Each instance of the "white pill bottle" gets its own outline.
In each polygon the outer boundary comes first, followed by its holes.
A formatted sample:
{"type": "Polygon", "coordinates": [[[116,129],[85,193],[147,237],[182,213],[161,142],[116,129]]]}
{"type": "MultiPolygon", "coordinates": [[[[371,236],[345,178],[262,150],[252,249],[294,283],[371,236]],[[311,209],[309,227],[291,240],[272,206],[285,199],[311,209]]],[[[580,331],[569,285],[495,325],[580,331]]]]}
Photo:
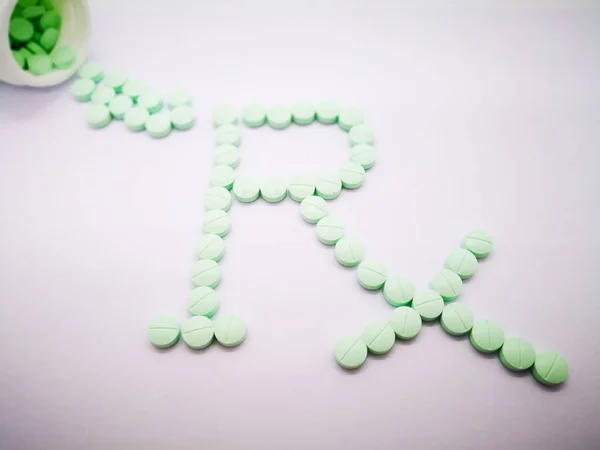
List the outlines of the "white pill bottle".
{"type": "Polygon", "coordinates": [[[62,17],[62,23],[59,40],[55,48],[65,45],[72,47],[78,56],[74,65],[66,70],[56,70],[44,75],[33,75],[19,66],[12,55],[9,38],[9,27],[12,13],[19,0],[0,0],[0,80],[9,84],[21,86],[42,87],[54,86],[68,80],[77,70],[84,61],[87,55],[90,32],[90,24],[89,9],[87,0],[51,0],[52,4],[62,17]]]}

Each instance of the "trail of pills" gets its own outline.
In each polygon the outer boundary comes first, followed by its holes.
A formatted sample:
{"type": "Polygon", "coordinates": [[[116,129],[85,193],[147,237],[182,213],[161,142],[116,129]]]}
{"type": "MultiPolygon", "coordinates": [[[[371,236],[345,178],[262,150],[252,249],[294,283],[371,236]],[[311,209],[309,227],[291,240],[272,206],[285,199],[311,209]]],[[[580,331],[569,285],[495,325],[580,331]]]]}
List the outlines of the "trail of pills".
{"type": "Polygon", "coordinates": [[[77,101],[90,103],[87,108],[85,117],[89,127],[95,129],[105,128],[115,120],[123,122],[129,131],[136,133],[145,131],[152,138],[161,139],[170,135],[173,130],[185,131],[191,129],[196,124],[196,115],[192,106],[192,97],[185,89],[175,89],[168,94],[165,99],[140,79],[130,79],[125,73],[118,71],[105,73],[101,65],[97,62],[87,62],[78,71],[78,78],[71,86],[71,93],[77,101]]]}

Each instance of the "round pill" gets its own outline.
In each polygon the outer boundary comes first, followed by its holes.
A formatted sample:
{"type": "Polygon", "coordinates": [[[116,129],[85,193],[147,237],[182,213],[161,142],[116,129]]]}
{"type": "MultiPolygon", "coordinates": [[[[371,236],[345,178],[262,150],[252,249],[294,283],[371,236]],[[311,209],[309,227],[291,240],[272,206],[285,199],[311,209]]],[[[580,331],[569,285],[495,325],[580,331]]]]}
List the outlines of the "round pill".
{"type": "Polygon", "coordinates": [[[39,42],[42,47],[49,53],[56,45],[58,41],[60,36],[60,32],[56,29],[52,28],[48,28],[50,29],[45,30],[40,37],[39,42]]]}
{"type": "Polygon", "coordinates": [[[409,279],[401,276],[392,276],[387,278],[383,287],[383,293],[384,297],[389,304],[396,307],[408,305],[412,301],[415,291],[415,286],[409,279]]]}
{"type": "Polygon", "coordinates": [[[247,327],[242,318],[236,315],[221,315],[213,322],[216,340],[222,345],[226,347],[234,347],[240,345],[245,340],[247,333],[247,327]]]}
{"type": "Polygon", "coordinates": [[[338,197],[341,193],[342,185],[341,181],[338,175],[323,175],[318,177],[315,184],[316,192],[318,196],[328,200],[334,199],[338,197]]]}
{"type": "Polygon", "coordinates": [[[92,103],[102,105],[108,105],[112,99],[116,96],[115,92],[113,89],[106,86],[100,86],[95,89],[91,97],[92,103]]]}
{"type": "Polygon", "coordinates": [[[29,72],[35,75],[45,75],[53,70],[53,63],[51,57],[47,55],[40,55],[34,54],[27,58],[27,64],[29,72]]]}
{"type": "Polygon", "coordinates": [[[87,79],[77,79],[73,84],[71,88],[71,92],[75,99],[82,102],[89,101],[96,87],[95,83],[91,80],[87,79]]]}
{"type": "Polygon", "coordinates": [[[219,302],[217,293],[212,288],[205,286],[200,286],[193,290],[188,297],[188,311],[193,316],[200,316],[211,317],[216,313],[219,308],[219,302]]]}
{"type": "Polygon", "coordinates": [[[280,202],[286,198],[287,194],[287,183],[283,178],[275,176],[271,176],[262,180],[260,185],[260,189],[261,197],[266,201],[270,203],[276,203],[280,202]]]}
{"type": "Polygon", "coordinates": [[[309,103],[301,102],[294,105],[291,110],[293,122],[299,125],[307,125],[313,123],[315,119],[316,114],[316,110],[315,106],[309,103]]]}
{"type": "Polygon", "coordinates": [[[258,181],[251,177],[243,176],[245,177],[240,177],[235,180],[232,191],[237,200],[243,203],[249,203],[257,200],[260,194],[260,185],[258,181]]]}
{"type": "Polygon", "coordinates": [[[46,55],[47,53],[45,49],[35,41],[31,41],[26,44],[26,47],[31,53],[36,54],[46,55]]]}
{"type": "Polygon", "coordinates": [[[552,352],[543,352],[537,355],[533,367],[533,374],[536,380],[542,384],[550,386],[562,383],[568,378],[568,366],[566,362],[558,353],[552,352]]]}
{"type": "Polygon", "coordinates": [[[341,108],[337,104],[330,102],[324,102],[316,106],[316,116],[318,121],[323,124],[332,124],[337,122],[340,111],[341,108]]]}
{"type": "Polygon", "coordinates": [[[366,173],[363,167],[359,163],[352,161],[348,161],[342,165],[339,171],[339,177],[341,181],[343,187],[347,189],[355,189],[359,187],[363,184],[366,173]]]}
{"type": "Polygon", "coordinates": [[[235,173],[233,169],[229,166],[219,165],[212,169],[209,175],[209,182],[211,186],[216,187],[223,187],[231,191],[235,180],[235,173]]]}
{"type": "Polygon", "coordinates": [[[312,224],[316,223],[323,218],[328,215],[328,207],[324,199],[316,196],[311,196],[306,198],[302,201],[300,206],[301,214],[305,221],[312,224]]]}
{"type": "Polygon", "coordinates": [[[182,336],[185,343],[192,349],[202,349],[208,347],[212,342],[214,338],[214,330],[212,321],[207,317],[206,317],[200,315],[189,318],[183,325],[182,336]]]}
{"type": "Polygon", "coordinates": [[[137,100],[137,104],[138,106],[146,109],[150,114],[154,114],[158,112],[162,109],[163,103],[161,98],[159,94],[151,90],[145,89],[139,96],[137,100]]]}
{"type": "Polygon", "coordinates": [[[454,303],[445,305],[441,316],[440,321],[442,328],[449,334],[456,336],[464,335],[470,331],[474,324],[474,319],[473,314],[469,308],[462,304],[458,303],[454,303]]]}
{"type": "Polygon", "coordinates": [[[350,159],[355,162],[359,164],[366,170],[372,167],[375,163],[375,152],[372,146],[367,144],[360,144],[351,148],[350,153],[350,159]]]}
{"type": "Polygon", "coordinates": [[[128,96],[122,95],[118,95],[111,100],[108,106],[111,113],[114,118],[119,120],[123,120],[126,113],[129,110],[133,107],[133,101],[128,96]]]}
{"type": "Polygon", "coordinates": [[[14,41],[24,43],[29,41],[33,38],[34,32],[34,26],[30,21],[25,18],[21,17],[15,17],[10,21],[9,28],[9,35],[14,41]]]}
{"type": "Polygon", "coordinates": [[[173,317],[166,315],[161,315],[154,318],[148,327],[148,338],[153,345],[158,348],[167,348],[171,347],[177,343],[180,337],[180,327],[178,321],[173,317]]]}
{"type": "Polygon", "coordinates": [[[265,124],[266,120],[266,110],[263,106],[259,104],[254,103],[244,106],[242,113],[242,119],[245,125],[249,127],[259,127],[265,124]]]}
{"type": "Polygon", "coordinates": [[[228,144],[224,144],[217,147],[215,151],[214,160],[215,165],[223,165],[235,168],[239,165],[240,159],[240,151],[236,146],[228,144]]]}
{"type": "Polygon", "coordinates": [[[288,188],[289,195],[294,201],[301,202],[306,198],[313,195],[315,192],[315,182],[314,178],[304,175],[300,175],[293,178],[288,188]]]}
{"type": "Polygon", "coordinates": [[[184,89],[179,88],[170,92],[167,96],[167,104],[170,109],[173,109],[180,106],[189,106],[192,102],[192,98],[189,92],[184,89]]]}
{"type": "Polygon", "coordinates": [[[288,127],[291,123],[292,118],[291,111],[287,108],[280,106],[270,109],[267,113],[267,121],[270,126],[275,129],[284,129],[288,127]]]}
{"type": "Polygon", "coordinates": [[[504,342],[504,332],[496,322],[489,320],[482,320],[474,323],[470,336],[470,340],[474,348],[483,353],[492,353],[500,349],[504,342]]]}
{"type": "Polygon", "coordinates": [[[226,144],[230,145],[239,146],[241,141],[241,135],[240,131],[238,127],[234,125],[229,124],[218,127],[215,132],[215,141],[217,146],[226,144]]]}
{"type": "Polygon", "coordinates": [[[534,363],[536,359],[536,355],[533,346],[525,340],[520,338],[506,338],[501,348],[499,354],[500,359],[503,365],[510,370],[515,371],[523,371],[529,369],[534,363]]]}
{"type": "Polygon", "coordinates": [[[195,124],[196,120],[194,110],[189,106],[178,106],[171,110],[170,116],[173,127],[177,130],[183,131],[191,129],[195,124]]]}
{"type": "Polygon", "coordinates": [[[383,286],[387,278],[387,269],[385,265],[375,260],[365,260],[358,265],[357,272],[357,278],[360,285],[367,290],[378,290],[383,286]]]}
{"type": "Polygon", "coordinates": [[[358,239],[351,237],[343,237],[335,244],[335,258],[342,266],[351,267],[358,265],[364,259],[364,248],[362,243],[358,239]]]}
{"type": "Polygon", "coordinates": [[[132,79],[134,80],[129,80],[123,85],[122,92],[125,95],[131,98],[135,103],[139,97],[147,88],[146,83],[140,80],[132,79]]]}
{"type": "Polygon", "coordinates": [[[424,321],[432,321],[438,318],[441,314],[444,307],[444,303],[442,297],[435,291],[428,289],[427,289],[416,292],[412,301],[413,308],[416,310],[424,321]]]}
{"type": "Polygon", "coordinates": [[[220,210],[227,211],[231,208],[232,199],[230,191],[223,187],[218,186],[209,188],[204,197],[204,206],[207,211],[214,210],[220,210]]]}
{"type": "Polygon", "coordinates": [[[338,121],[339,125],[343,130],[348,131],[353,127],[360,124],[364,123],[364,118],[362,112],[354,108],[346,108],[341,110],[339,114],[338,121]]]}
{"type": "Polygon", "coordinates": [[[351,146],[362,144],[372,145],[374,141],[374,132],[372,128],[364,124],[359,124],[352,127],[349,132],[349,141],[351,146]]]}
{"type": "Polygon", "coordinates": [[[62,19],[60,15],[54,10],[49,10],[44,12],[40,19],[39,23],[41,30],[54,29],[60,29],[62,23],[62,19]]]}
{"type": "Polygon", "coordinates": [[[476,257],[469,251],[463,248],[459,248],[451,252],[445,262],[445,268],[454,272],[463,280],[470,278],[476,271],[478,263],[476,257]]]}
{"type": "Polygon", "coordinates": [[[214,288],[219,284],[221,277],[221,270],[219,265],[215,261],[208,259],[203,259],[196,262],[192,267],[191,274],[192,281],[195,286],[206,286],[214,288]]]}
{"type": "Polygon", "coordinates": [[[491,236],[485,231],[480,229],[476,229],[468,233],[463,240],[462,247],[468,250],[473,253],[475,257],[479,259],[485,257],[492,251],[493,247],[493,240],[491,236]]]}
{"type": "Polygon", "coordinates": [[[126,112],[124,118],[124,122],[127,127],[130,131],[141,131],[145,130],[146,123],[150,116],[147,109],[137,106],[135,106],[126,112]]]}
{"type": "Polygon", "coordinates": [[[335,344],[334,352],[335,360],[342,368],[350,370],[356,369],[362,366],[366,360],[368,351],[366,345],[363,341],[361,336],[344,336],[335,344]]]}
{"type": "Polygon", "coordinates": [[[37,4],[38,2],[38,0],[18,0],[17,3],[21,8],[24,8],[32,6],[37,4]]]}
{"type": "Polygon", "coordinates": [[[84,64],[79,68],[78,73],[79,77],[92,80],[96,83],[102,81],[104,75],[102,67],[99,62],[88,62],[84,64]]]}
{"type": "Polygon", "coordinates": [[[421,317],[414,309],[407,306],[402,306],[397,308],[392,312],[389,323],[395,334],[400,339],[406,340],[415,338],[420,331],[422,326],[422,321],[421,317]]]}
{"type": "Polygon", "coordinates": [[[11,51],[16,62],[19,66],[19,67],[24,68],[26,63],[26,61],[25,57],[22,52],[17,51],[13,50],[11,51]]]}
{"type": "Polygon", "coordinates": [[[56,49],[51,53],[52,62],[57,69],[61,69],[65,70],[70,68],[76,62],[77,58],[77,54],[73,48],[69,46],[63,46],[56,49]]]}
{"type": "Polygon", "coordinates": [[[237,112],[235,108],[226,106],[217,108],[213,112],[213,123],[215,127],[219,127],[223,125],[230,124],[237,124],[238,120],[237,116],[237,112]]]}
{"type": "Polygon", "coordinates": [[[367,348],[370,352],[377,355],[386,354],[392,349],[395,342],[395,335],[394,331],[390,325],[386,323],[373,323],[366,326],[361,337],[367,348]]]}
{"type": "Polygon", "coordinates": [[[206,234],[215,234],[222,237],[226,236],[230,230],[230,219],[228,213],[224,211],[215,209],[216,210],[207,211],[204,216],[203,225],[203,229],[206,234]]]}
{"type": "Polygon", "coordinates": [[[198,259],[208,259],[212,260],[216,262],[220,261],[223,257],[225,252],[225,245],[223,239],[219,236],[215,234],[206,234],[201,236],[196,246],[196,255],[198,259]]]}
{"type": "Polygon", "coordinates": [[[111,88],[115,90],[115,92],[120,93],[128,78],[126,74],[120,71],[115,71],[106,74],[104,78],[104,85],[111,88]]]}
{"type": "Polygon", "coordinates": [[[322,243],[328,245],[335,245],[344,235],[344,227],[342,223],[339,219],[332,217],[325,217],[318,221],[316,229],[317,239],[322,243]]]}
{"type": "Polygon", "coordinates": [[[167,136],[171,133],[172,129],[172,125],[170,115],[166,112],[160,112],[162,113],[153,114],[147,119],[146,124],[146,130],[151,137],[159,139],[167,136]]]}
{"type": "Polygon", "coordinates": [[[109,109],[105,105],[95,104],[91,104],[88,108],[86,114],[86,120],[88,124],[91,128],[98,129],[106,127],[110,123],[112,119],[109,109]]]}
{"type": "Polygon", "coordinates": [[[25,18],[31,20],[37,19],[42,17],[45,12],[45,8],[43,6],[39,5],[32,5],[34,6],[30,6],[23,9],[21,15],[25,18]]]}
{"type": "Polygon", "coordinates": [[[445,301],[451,301],[458,297],[462,290],[463,284],[461,278],[453,271],[446,269],[442,269],[439,273],[434,276],[431,281],[429,287],[440,294],[445,301]]]}

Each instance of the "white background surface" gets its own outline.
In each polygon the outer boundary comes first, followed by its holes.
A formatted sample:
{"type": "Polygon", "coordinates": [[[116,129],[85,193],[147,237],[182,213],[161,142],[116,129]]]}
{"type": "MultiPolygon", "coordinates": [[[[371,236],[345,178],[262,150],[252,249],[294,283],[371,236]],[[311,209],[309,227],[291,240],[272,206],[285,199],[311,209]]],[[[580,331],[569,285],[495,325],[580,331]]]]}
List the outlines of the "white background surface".
{"type": "MultiPolygon", "coordinates": [[[[144,80],[164,94],[176,86],[190,89],[196,100],[198,124],[190,133],[176,133],[161,142],[127,132],[120,122],[100,132],[86,129],[83,106],[71,100],[67,86],[37,91],[0,85],[0,442],[1,450],[42,449],[461,449],[597,449],[600,445],[600,343],[597,280],[599,265],[600,63],[600,11],[595,7],[405,7],[391,0],[355,2],[127,1],[93,1],[93,58],[144,80]],[[570,364],[570,379],[561,389],[545,390],[530,376],[509,375],[496,357],[483,357],[467,341],[448,337],[438,324],[427,326],[413,343],[398,343],[387,357],[369,358],[362,370],[347,374],[335,365],[331,348],[344,333],[359,333],[369,321],[386,320],[391,311],[380,293],[368,294],[357,285],[354,271],[342,269],[300,216],[297,203],[234,205],[220,289],[221,313],[240,313],[249,324],[248,340],[230,352],[216,344],[196,355],[181,343],[170,351],[155,351],[146,340],[146,325],[156,313],[171,313],[184,321],[195,243],[201,232],[204,194],[214,146],[209,116],[213,106],[258,100],[268,105],[327,99],[360,107],[377,133],[378,160],[362,188],[330,203],[331,212],[347,224],[347,232],[364,240],[368,256],[387,262],[391,274],[405,274],[423,288],[467,230],[482,226],[495,236],[496,248],[459,297],[479,318],[498,320],[508,335],[525,337],[539,350],[559,351],[570,364]]],[[[336,127],[314,125],[307,128],[245,130],[239,173],[292,175],[335,171],[348,156],[347,136],[336,127]]]]}

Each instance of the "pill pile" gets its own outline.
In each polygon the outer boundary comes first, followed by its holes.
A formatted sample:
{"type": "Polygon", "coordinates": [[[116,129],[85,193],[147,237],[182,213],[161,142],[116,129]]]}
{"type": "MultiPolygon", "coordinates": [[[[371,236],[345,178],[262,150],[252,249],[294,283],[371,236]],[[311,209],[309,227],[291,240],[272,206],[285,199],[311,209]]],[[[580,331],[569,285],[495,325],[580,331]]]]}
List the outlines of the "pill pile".
{"type": "Polygon", "coordinates": [[[152,138],[163,138],[168,136],[173,129],[183,131],[188,130],[193,127],[196,121],[195,113],[192,107],[192,97],[185,89],[177,89],[168,94],[166,101],[155,91],[149,88],[143,81],[136,79],[129,79],[127,75],[120,71],[105,73],[100,64],[96,62],[87,62],[78,71],[78,79],[71,85],[71,92],[74,98],[80,102],[91,102],[86,113],[86,120],[89,126],[94,129],[106,128],[113,120],[123,121],[126,127],[133,132],[146,131],[152,138]],[[164,110],[165,103],[168,109],[164,110]]]}
{"type": "Polygon", "coordinates": [[[57,46],[60,37],[62,18],[59,12],[54,6],[52,0],[19,0],[13,10],[9,26],[9,42],[15,62],[23,69],[28,71],[33,75],[43,75],[56,70],[62,70],[71,68],[77,59],[76,52],[69,46],[57,46]]]}
{"type": "MultiPolygon", "coordinates": [[[[386,301],[395,308],[387,323],[372,323],[367,325],[362,333],[343,336],[334,347],[334,357],[338,364],[345,369],[357,369],[365,363],[369,353],[380,355],[391,351],[396,338],[400,340],[413,339],[418,335],[423,321],[439,321],[444,331],[453,336],[468,335],[470,343],[477,351],[487,354],[498,354],[500,361],[510,371],[520,371],[530,370],[537,381],[548,386],[560,384],[568,378],[568,367],[566,362],[559,354],[552,352],[536,353],[530,343],[519,337],[506,338],[503,329],[493,320],[475,320],[472,311],[463,304],[453,302],[462,292],[463,280],[470,278],[476,271],[479,259],[486,257],[493,249],[493,239],[486,231],[478,229],[470,232],[462,240],[462,247],[452,251],[445,261],[444,268],[431,279],[428,289],[416,291],[413,283],[404,276],[388,276],[386,267],[381,262],[364,259],[364,248],[358,240],[345,237],[325,241],[320,236],[319,225],[329,217],[324,217],[317,224],[317,236],[320,241],[335,246],[335,255],[338,262],[346,266],[357,266],[357,280],[362,287],[369,290],[381,290],[386,301]]],[[[341,236],[343,227],[340,223],[335,223],[335,237],[341,236]]],[[[332,226],[329,221],[326,226],[328,230],[332,226]]]]}

